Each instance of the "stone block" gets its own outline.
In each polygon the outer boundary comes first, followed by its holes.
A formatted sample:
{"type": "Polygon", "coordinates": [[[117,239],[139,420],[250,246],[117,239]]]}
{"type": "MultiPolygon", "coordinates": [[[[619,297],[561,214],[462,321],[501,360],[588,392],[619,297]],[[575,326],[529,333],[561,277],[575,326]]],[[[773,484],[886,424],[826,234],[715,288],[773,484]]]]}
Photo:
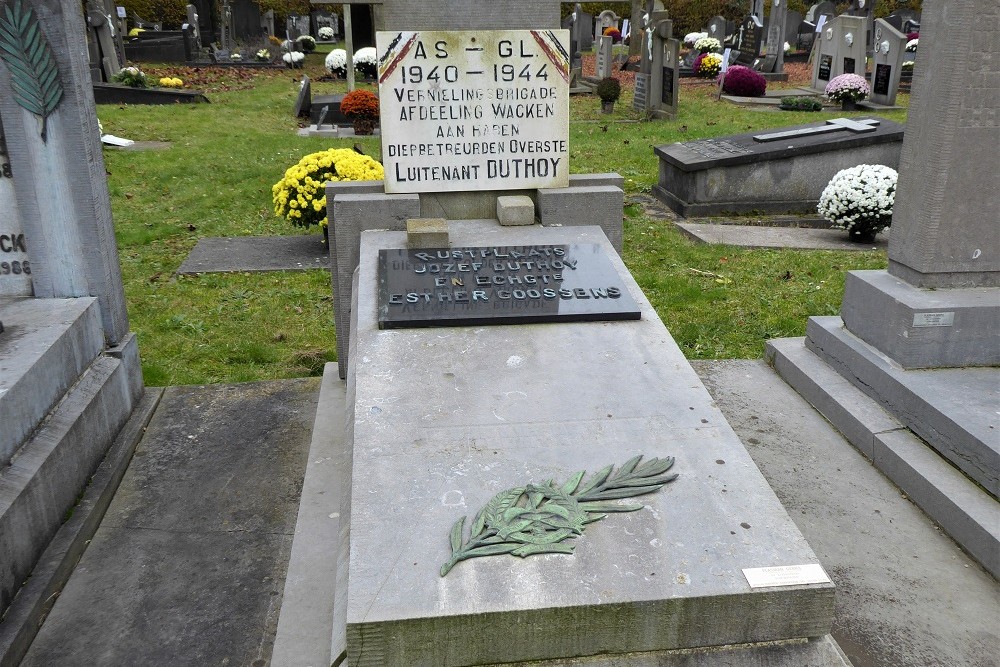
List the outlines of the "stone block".
{"type": "Polygon", "coordinates": [[[841,317],[851,333],[880,350],[905,369],[982,366],[1000,366],[1000,338],[997,334],[997,324],[1000,320],[1000,287],[978,287],[943,289],[922,289],[884,270],[850,271],[846,278],[841,317]]]}
{"type": "Polygon", "coordinates": [[[612,186],[624,189],[624,179],[620,174],[612,172],[604,173],[570,174],[569,179],[569,187],[573,188],[578,187],[607,186],[612,186]]]}
{"type": "Polygon", "coordinates": [[[413,248],[445,248],[449,246],[447,220],[440,218],[415,218],[407,220],[406,226],[407,234],[407,246],[413,248]]]}
{"type": "Polygon", "coordinates": [[[624,194],[620,187],[608,185],[592,186],[543,189],[537,191],[537,198],[539,218],[542,226],[558,226],[569,227],[594,225],[600,226],[616,251],[620,254],[622,250],[624,194]]]}
{"type": "Polygon", "coordinates": [[[529,196],[501,196],[496,198],[496,216],[502,226],[520,226],[531,225],[535,223],[535,205],[529,196]]]}
{"type": "Polygon", "coordinates": [[[1000,440],[997,436],[1000,423],[996,409],[996,391],[1000,383],[1000,368],[948,368],[929,370],[903,370],[885,355],[850,332],[839,317],[811,317],[807,324],[806,345],[842,376],[880,404],[898,420],[924,440],[959,469],[995,496],[1000,495],[1000,440]]]}
{"type": "Polygon", "coordinates": [[[639,321],[378,330],[376,250],[405,242],[403,232],[365,232],[355,290],[347,416],[353,452],[350,500],[339,515],[351,517],[346,612],[347,661],[354,666],[468,665],[609,655],[823,636],[829,632],[833,610],[832,583],[750,590],[741,569],[767,565],[816,563],[816,559],[599,227],[507,229],[485,221],[452,222],[451,243],[462,246],[586,243],[602,244],[643,314],[639,321]],[[641,453],[649,457],[676,456],[678,478],[658,492],[642,497],[643,511],[611,516],[588,527],[572,555],[553,554],[517,559],[508,555],[462,561],[443,579],[438,571],[450,554],[448,534],[457,518],[472,515],[499,491],[533,481],[564,480],[578,470],[595,470],[641,453]]]}
{"type": "Polygon", "coordinates": [[[28,436],[104,348],[104,337],[96,300],[90,297],[75,299],[0,299],[0,320],[4,321],[6,330],[0,340],[0,428],[0,466],[6,465],[28,436]]]}
{"type": "Polygon", "coordinates": [[[346,378],[350,333],[351,278],[358,265],[360,249],[360,235],[363,230],[375,229],[394,230],[405,230],[408,219],[421,217],[419,196],[415,195],[389,195],[382,193],[383,182],[361,182],[345,189],[342,184],[327,184],[328,217],[336,222],[330,226],[330,249],[339,371],[342,378],[346,378]]]}

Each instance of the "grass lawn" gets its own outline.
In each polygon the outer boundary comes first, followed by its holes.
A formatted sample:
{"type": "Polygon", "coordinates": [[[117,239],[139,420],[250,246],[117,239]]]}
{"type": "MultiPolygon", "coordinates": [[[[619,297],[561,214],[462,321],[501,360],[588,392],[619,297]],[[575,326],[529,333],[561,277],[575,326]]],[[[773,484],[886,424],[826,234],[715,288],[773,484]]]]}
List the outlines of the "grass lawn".
{"type": "MultiPolygon", "coordinates": [[[[319,231],[298,229],[273,215],[270,189],[287,168],[309,152],[358,143],[371,155],[379,156],[378,138],[333,140],[297,137],[291,112],[302,73],[285,70],[222,70],[145,66],[154,77],[175,74],[208,94],[212,104],[165,106],[102,106],[97,109],[106,132],[133,139],[171,142],[168,150],[141,152],[106,150],[105,155],[131,327],[138,335],[145,382],[151,385],[197,384],[285,378],[319,374],[324,362],[335,360],[335,338],[329,273],[322,271],[174,276],[174,272],[200,237],[310,233],[321,243],[319,231]]],[[[838,313],[846,270],[885,268],[885,253],[793,250],[770,251],[694,244],[668,224],[645,217],[638,206],[625,207],[625,261],[688,358],[759,358],[768,338],[803,335],[807,316],[838,313]]],[[[679,117],[673,121],[643,122],[631,109],[631,90],[626,87],[613,115],[601,115],[597,97],[575,97],[571,100],[570,167],[573,173],[616,171],[624,177],[626,194],[648,192],[658,175],[653,145],[814,121],[842,114],[780,112],[739,107],[714,100],[714,87],[699,81],[682,81],[679,117]]],[[[314,80],[313,95],[344,90],[344,83],[321,82],[323,53],[308,55],[305,72],[314,80]]],[[[895,121],[905,121],[905,110],[882,114],[895,121]]]]}

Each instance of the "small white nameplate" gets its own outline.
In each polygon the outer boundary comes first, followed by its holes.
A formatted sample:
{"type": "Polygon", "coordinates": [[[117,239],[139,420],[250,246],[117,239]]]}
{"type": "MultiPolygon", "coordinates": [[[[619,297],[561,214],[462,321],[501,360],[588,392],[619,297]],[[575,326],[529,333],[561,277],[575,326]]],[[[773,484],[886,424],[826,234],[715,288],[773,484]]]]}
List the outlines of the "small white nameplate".
{"type": "Polygon", "coordinates": [[[778,566],[757,568],[746,568],[742,570],[751,588],[805,585],[809,584],[832,583],[820,564],[805,564],[801,565],[778,566]]]}
{"type": "Polygon", "coordinates": [[[955,313],[953,312],[937,312],[915,313],[913,317],[913,327],[949,327],[954,325],[954,317],[955,313]]]}

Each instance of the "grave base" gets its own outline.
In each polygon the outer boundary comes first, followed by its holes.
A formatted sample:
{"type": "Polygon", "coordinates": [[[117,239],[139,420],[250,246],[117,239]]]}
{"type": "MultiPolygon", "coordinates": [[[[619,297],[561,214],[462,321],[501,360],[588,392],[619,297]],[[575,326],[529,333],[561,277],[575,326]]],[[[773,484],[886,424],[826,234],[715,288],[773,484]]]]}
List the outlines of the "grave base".
{"type": "MultiPolygon", "coordinates": [[[[334,629],[333,657],[345,646],[350,666],[483,665],[545,659],[554,664],[617,664],[636,653],[780,642],[828,635],[832,620],[833,586],[829,583],[750,589],[742,568],[815,563],[815,557],[599,228],[500,227],[493,221],[452,221],[450,233],[453,247],[599,243],[642,310],[640,321],[378,330],[376,250],[407,245],[404,232],[364,232],[355,284],[346,414],[353,469],[348,498],[338,515],[349,527],[348,592],[338,591],[332,617],[346,620],[334,629]],[[651,457],[676,456],[678,478],[657,493],[640,497],[643,511],[612,516],[586,529],[573,555],[500,556],[462,561],[444,578],[437,572],[450,553],[447,533],[457,518],[473,514],[498,491],[532,481],[564,480],[577,471],[621,463],[638,453],[651,457]]],[[[343,568],[347,548],[338,553],[343,568]]]]}
{"type": "Polygon", "coordinates": [[[134,88],[115,84],[99,83],[93,83],[95,104],[126,104],[159,105],[182,103],[209,103],[208,99],[203,93],[199,91],[153,88],[134,88]]]}

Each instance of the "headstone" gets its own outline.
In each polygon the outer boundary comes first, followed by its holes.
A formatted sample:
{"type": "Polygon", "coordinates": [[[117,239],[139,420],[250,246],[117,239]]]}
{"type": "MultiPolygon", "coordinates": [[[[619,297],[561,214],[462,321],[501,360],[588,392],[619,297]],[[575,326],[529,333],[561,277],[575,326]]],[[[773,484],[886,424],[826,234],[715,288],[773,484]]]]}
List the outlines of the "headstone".
{"type": "Polygon", "coordinates": [[[12,170],[2,126],[0,122],[0,297],[9,296],[31,296],[32,292],[30,261],[26,238],[21,224],[15,195],[12,170]]]}
{"type": "Polygon", "coordinates": [[[594,39],[595,44],[603,34],[605,29],[610,28],[616,28],[617,30],[619,17],[612,10],[605,10],[599,14],[595,23],[595,34],[594,39]]]}
{"type": "MultiPolygon", "coordinates": [[[[678,59],[680,42],[672,37],[672,20],[659,17],[652,25],[653,45],[653,57],[651,69],[651,84],[648,105],[648,113],[655,118],[672,118],[676,116],[679,87],[679,76],[678,59]]],[[[657,14],[663,16],[666,12],[657,14]]]]}
{"type": "Polygon", "coordinates": [[[193,48],[197,50],[201,49],[202,45],[200,29],[199,16],[194,5],[188,4],[186,8],[187,24],[189,27],[193,41],[193,48]]]}
{"type": "Polygon", "coordinates": [[[785,29],[784,38],[790,45],[795,46],[798,38],[799,27],[802,22],[803,18],[802,14],[795,10],[788,10],[785,19],[785,29]]]}
{"type": "Polygon", "coordinates": [[[312,103],[311,88],[311,82],[308,76],[304,75],[300,83],[300,88],[293,110],[293,115],[297,118],[310,115],[310,111],[312,103]]]}
{"type": "Polygon", "coordinates": [[[866,59],[864,35],[864,18],[841,15],[823,25],[817,37],[816,57],[813,68],[812,87],[822,91],[830,80],[844,73],[854,73],[865,77],[866,59]]]}
{"type": "Polygon", "coordinates": [[[797,28],[797,35],[795,43],[799,50],[811,50],[815,42],[817,35],[814,24],[807,21],[802,21],[797,28]]]}
{"type": "Polygon", "coordinates": [[[759,71],[770,73],[783,73],[784,51],[784,45],[786,30],[787,0],[769,0],[771,4],[770,16],[766,34],[766,51],[768,58],[759,71]]]}
{"type": "Polygon", "coordinates": [[[724,17],[718,15],[709,20],[706,30],[708,36],[719,40],[720,44],[724,42],[727,36],[726,32],[727,28],[727,23],[724,17]]]}
{"type": "Polygon", "coordinates": [[[762,23],[765,20],[764,11],[765,0],[751,0],[751,5],[750,14],[757,17],[762,23]]]}
{"type": "Polygon", "coordinates": [[[602,79],[612,76],[613,70],[613,62],[612,53],[613,41],[612,37],[602,36],[598,39],[598,45],[596,63],[596,67],[597,77],[602,79]]]}
{"type": "Polygon", "coordinates": [[[87,5],[86,19],[99,53],[100,66],[104,81],[110,81],[113,76],[119,72],[124,65],[124,55],[118,47],[113,19],[104,11],[104,7],[97,2],[89,1],[87,5]]]}
{"type": "Polygon", "coordinates": [[[851,5],[847,12],[849,15],[861,17],[865,20],[864,27],[866,38],[866,50],[870,52],[872,49],[872,43],[875,0],[851,0],[851,5]]]}
{"type": "MultiPolygon", "coordinates": [[[[143,391],[135,337],[129,330],[107,183],[88,64],[85,18],[78,4],[52,0],[6,0],[0,4],[0,176],[0,294],[30,298],[0,299],[0,316],[5,330],[0,339],[0,500],[0,617],[10,604],[23,605],[20,614],[44,613],[51,601],[14,597],[87,483],[143,391]]],[[[61,588],[64,580],[53,583],[52,591],[61,588]]]]}
{"type": "Polygon", "coordinates": [[[906,8],[901,8],[890,13],[886,20],[895,28],[904,34],[911,32],[911,28],[915,25],[918,32],[921,18],[920,13],[912,9],[906,8]]]}
{"type": "Polygon", "coordinates": [[[382,148],[387,193],[401,193],[567,187],[568,181],[569,64],[564,56],[569,38],[567,31],[445,32],[378,32],[377,38],[385,73],[380,80],[382,148]]]}
{"type": "Polygon", "coordinates": [[[824,0],[811,6],[806,14],[805,19],[814,25],[818,23],[821,16],[827,16],[827,22],[837,15],[837,11],[836,4],[828,0],[824,0]]]}
{"type": "Polygon", "coordinates": [[[220,51],[224,51],[228,57],[228,52],[234,47],[233,22],[233,14],[230,0],[224,0],[220,8],[220,49],[216,51],[217,58],[220,51]]]}
{"type": "Polygon", "coordinates": [[[310,23],[310,17],[307,15],[290,14],[287,18],[286,23],[286,38],[293,41],[304,35],[309,35],[310,23]]]}
{"type": "Polygon", "coordinates": [[[758,211],[768,213],[814,213],[819,198],[828,181],[840,170],[862,164],[898,165],[904,126],[884,119],[853,119],[841,118],[765,132],[757,131],[698,141],[657,146],[654,151],[659,160],[659,179],[653,190],[656,197],[684,217],[717,215],[758,211]]]}
{"type": "Polygon", "coordinates": [[[261,15],[260,27],[262,35],[267,36],[272,36],[276,35],[275,28],[275,18],[273,10],[268,10],[261,15]]]}
{"type": "Polygon", "coordinates": [[[655,51],[654,44],[656,39],[655,32],[655,27],[663,21],[669,20],[668,12],[661,11],[654,11],[644,15],[644,35],[640,71],[635,74],[635,88],[633,102],[633,108],[645,114],[649,114],[657,101],[656,95],[658,91],[653,91],[653,60],[655,51]]]}
{"type": "Polygon", "coordinates": [[[871,93],[870,99],[873,103],[889,106],[894,105],[900,79],[902,64],[906,58],[905,47],[907,40],[905,35],[898,31],[883,19],[876,19],[873,34],[874,49],[872,71],[870,79],[871,93]]]}
{"type": "Polygon", "coordinates": [[[747,15],[741,22],[733,37],[733,48],[740,52],[736,62],[742,65],[751,65],[759,57],[764,35],[763,25],[760,19],[752,15],[747,15]]]}
{"type": "Polygon", "coordinates": [[[311,13],[314,26],[314,34],[318,36],[320,28],[329,28],[333,31],[334,35],[338,34],[339,28],[337,15],[328,11],[315,11],[311,13]]]}

